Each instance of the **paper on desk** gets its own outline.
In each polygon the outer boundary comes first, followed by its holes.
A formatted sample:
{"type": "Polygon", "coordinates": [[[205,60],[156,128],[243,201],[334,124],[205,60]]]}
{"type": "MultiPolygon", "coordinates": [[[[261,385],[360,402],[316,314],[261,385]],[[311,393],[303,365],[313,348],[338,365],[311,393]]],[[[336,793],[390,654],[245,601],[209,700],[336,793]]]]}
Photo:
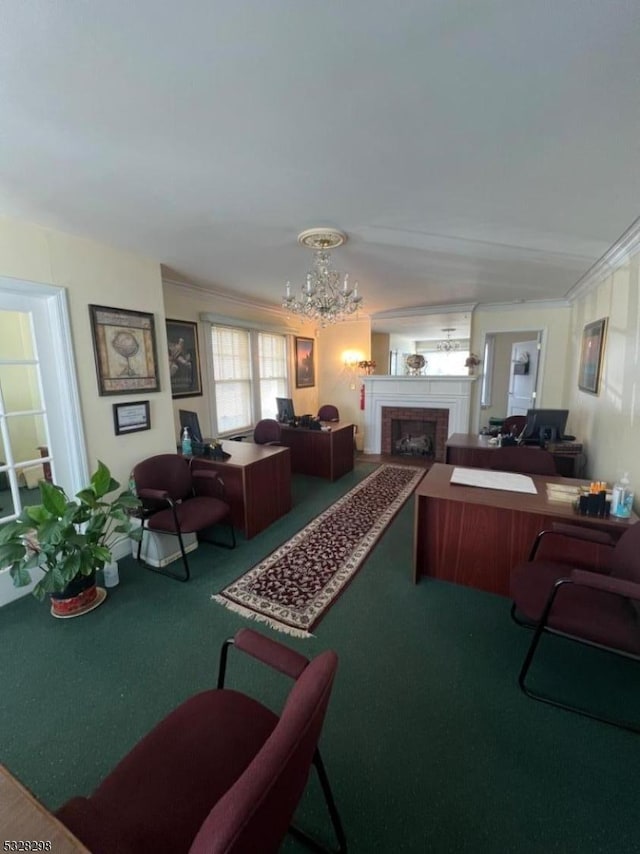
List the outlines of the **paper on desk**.
{"type": "Polygon", "coordinates": [[[451,484],[455,484],[508,491],[537,494],[537,491],[532,479],[527,475],[498,471],[455,467],[450,479],[451,484]]]}

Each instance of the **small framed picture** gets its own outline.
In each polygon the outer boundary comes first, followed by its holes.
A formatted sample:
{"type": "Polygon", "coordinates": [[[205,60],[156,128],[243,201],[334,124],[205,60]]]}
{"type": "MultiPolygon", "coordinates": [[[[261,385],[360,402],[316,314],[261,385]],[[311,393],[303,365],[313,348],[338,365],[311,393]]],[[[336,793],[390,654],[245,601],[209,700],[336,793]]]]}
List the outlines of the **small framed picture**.
{"type": "Polygon", "coordinates": [[[580,363],[578,379],[578,388],[594,395],[599,394],[599,388],[602,369],[607,318],[603,318],[585,325],[582,335],[580,363]]]}
{"type": "Polygon", "coordinates": [[[160,391],[153,314],[89,304],[99,395],[118,395],[160,391]]]}
{"type": "Polygon", "coordinates": [[[295,337],[295,361],[296,383],[296,388],[315,387],[315,361],[314,350],[315,340],[310,338],[295,337]]]}
{"type": "Polygon", "coordinates": [[[113,411],[115,434],[119,435],[142,431],[150,429],[150,408],[149,401],[140,401],[132,403],[121,403],[113,405],[113,411]]]}
{"type": "Polygon", "coordinates": [[[199,396],[203,395],[201,380],[200,361],[198,343],[197,323],[192,322],[166,319],[166,326],[172,397],[177,398],[199,396]]]}

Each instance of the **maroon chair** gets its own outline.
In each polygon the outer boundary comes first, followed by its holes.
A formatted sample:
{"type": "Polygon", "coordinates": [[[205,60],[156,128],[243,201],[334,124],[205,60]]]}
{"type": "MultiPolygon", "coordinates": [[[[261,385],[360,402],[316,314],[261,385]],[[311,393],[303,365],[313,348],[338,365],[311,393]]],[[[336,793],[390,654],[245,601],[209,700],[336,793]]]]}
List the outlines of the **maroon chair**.
{"type": "Polygon", "coordinates": [[[504,421],[501,430],[502,434],[511,435],[516,437],[521,435],[527,423],[527,418],[523,415],[514,415],[512,416],[508,416],[504,421]]]}
{"type": "Polygon", "coordinates": [[[337,407],[333,405],[322,405],[319,410],[317,416],[320,421],[333,422],[339,422],[339,411],[337,407]]]}
{"type": "Polygon", "coordinates": [[[312,660],[252,630],[244,628],[222,646],[217,690],[207,690],[190,698],[169,714],[122,759],[90,797],[74,797],[57,812],[57,817],[95,854],[188,854],[267,854],[278,851],[288,830],[319,851],[319,842],[289,825],[306,785],[312,764],[316,768],[340,850],[346,851],[345,836],[317,746],[337,667],[337,655],[327,650],[312,660]],[[295,680],[280,716],[243,692],[223,688],[229,644],[295,680]]]}
{"type": "Polygon", "coordinates": [[[510,591],[513,602],[511,612],[515,622],[536,629],[519,675],[519,686],[529,697],[627,729],[640,733],[640,725],[603,716],[585,709],[534,691],[526,684],[526,678],[543,633],[559,635],[578,642],[640,661],[640,522],[626,529],[616,543],[607,533],[572,525],[558,524],[538,535],[527,562],[516,566],[510,576],[510,591]],[[609,547],[609,559],[605,567],[591,569],[575,568],[569,563],[536,559],[539,547],[548,535],[586,543],[593,549],[596,545],[609,547]]]}
{"type": "Polygon", "coordinates": [[[235,534],[231,520],[229,504],[225,500],[223,483],[218,473],[212,469],[192,471],[190,463],[186,458],[176,454],[161,454],[149,458],[134,466],[133,473],[137,495],[142,503],[141,516],[143,531],[147,530],[177,536],[185,574],[179,575],[167,569],[152,567],[141,560],[142,539],[138,542],[137,560],[149,569],[180,581],[189,581],[190,571],[183,539],[183,534],[196,533],[199,539],[228,548],[235,548],[235,534]],[[226,523],[230,531],[230,542],[221,542],[205,537],[202,532],[220,523],[226,523]]]}
{"type": "Polygon", "coordinates": [[[272,445],[281,443],[281,426],[279,422],[274,419],[261,419],[256,425],[254,429],[253,439],[254,443],[272,445]]]}
{"type": "Polygon", "coordinates": [[[555,459],[551,453],[541,448],[513,445],[496,448],[492,453],[490,469],[495,470],[529,474],[557,475],[557,471],[555,459]]]}

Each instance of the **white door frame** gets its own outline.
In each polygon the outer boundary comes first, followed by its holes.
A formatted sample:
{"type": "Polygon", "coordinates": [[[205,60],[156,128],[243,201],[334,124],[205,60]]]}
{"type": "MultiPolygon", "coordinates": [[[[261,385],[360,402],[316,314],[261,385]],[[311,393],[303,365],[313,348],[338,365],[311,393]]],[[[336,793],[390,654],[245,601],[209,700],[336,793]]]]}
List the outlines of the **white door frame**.
{"type": "MultiPolygon", "coordinates": [[[[45,403],[49,419],[50,451],[54,459],[55,480],[70,495],[74,495],[87,484],[89,473],[71,332],[67,294],[65,288],[0,276],[0,308],[26,312],[31,315],[38,357],[41,364],[45,403]]],[[[0,568],[0,606],[31,591],[32,587],[14,588],[7,569],[0,568]]]]}

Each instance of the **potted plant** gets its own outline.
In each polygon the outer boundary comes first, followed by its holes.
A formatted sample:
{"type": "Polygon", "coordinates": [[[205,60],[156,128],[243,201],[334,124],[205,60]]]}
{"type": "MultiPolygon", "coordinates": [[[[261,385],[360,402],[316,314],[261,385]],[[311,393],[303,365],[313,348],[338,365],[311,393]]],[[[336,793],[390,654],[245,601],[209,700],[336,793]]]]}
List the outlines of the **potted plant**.
{"type": "Polygon", "coordinates": [[[140,500],[128,489],[109,502],[105,497],[120,487],[105,464],[99,461],[97,470],[92,474],[89,485],[70,499],[61,487],[43,480],[40,484],[42,503],[25,507],[17,519],[0,527],[0,566],[8,566],[15,586],[25,586],[32,582],[31,569],[41,569],[44,574],[32,591],[41,600],[48,592],[51,596],[52,614],[56,616],[74,616],[92,609],[104,600],[107,591],[96,587],[95,572],[112,561],[112,548],[119,535],[127,535],[137,540],[141,535],[141,528],[133,524],[130,512],[140,506],[140,500]]]}

